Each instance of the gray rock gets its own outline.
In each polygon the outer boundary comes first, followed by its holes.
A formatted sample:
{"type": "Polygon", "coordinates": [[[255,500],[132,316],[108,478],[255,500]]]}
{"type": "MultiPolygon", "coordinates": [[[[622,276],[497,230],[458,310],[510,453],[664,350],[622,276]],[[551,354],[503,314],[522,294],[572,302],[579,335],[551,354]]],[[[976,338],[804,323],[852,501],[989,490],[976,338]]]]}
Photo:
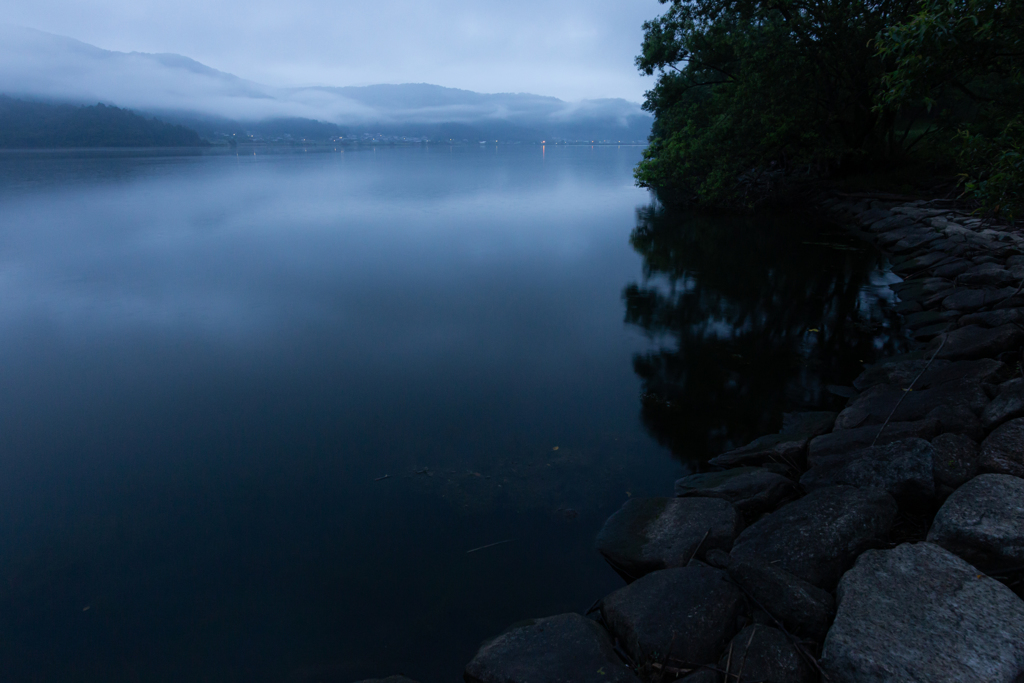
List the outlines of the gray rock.
{"type": "Polygon", "coordinates": [[[975,568],[942,548],[929,543],[904,544],[887,551],[871,550],[864,553],[838,586],[838,613],[825,641],[821,663],[832,683],[900,682],[917,683],[1017,683],[1024,674],[1024,603],[1002,584],[979,573],[975,568]]]}
{"type": "Polygon", "coordinates": [[[791,632],[798,636],[810,638],[819,642],[824,638],[835,611],[834,599],[829,593],[774,565],[752,562],[733,561],[728,566],[729,576],[755,601],[755,605],[764,610],[780,622],[791,632]]]}
{"type": "Polygon", "coordinates": [[[1004,474],[982,474],[963,485],[950,496],[937,513],[927,537],[928,541],[939,545],[983,570],[997,570],[1024,565],[1024,479],[1004,474]]]}
{"type": "Polygon", "coordinates": [[[931,445],[934,451],[933,470],[936,484],[955,489],[973,478],[977,472],[979,455],[977,444],[967,436],[953,433],[946,433],[932,439],[931,445]]]}
{"type": "Polygon", "coordinates": [[[680,497],[704,497],[719,498],[729,501],[748,521],[758,515],[774,509],[784,502],[799,497],[797,486],[793,481],[785,477],[760,468],[740,468],[723,472],[692,475],[678,480],[675,485],[676,495],[680,497]]]}
{"type": "MultiPolygon", "coordinates": [[[[902,386],[906,386],[925,370],[928,365],[928,360],[914,360],[888,362],[884,361],[866,368],[853,382],[855,388],[863,392],[874,386],[885,384],[890,384],[902,386]]],[[[950,361],[935,360],[928,371],[938,366],[950,365],[950,361]]],[[[916,313],[910,315],[920,315],[916,313]]]]}
{"type": "MultiPolygon", "coordinates": [[[[951,382],[962,381],[985,383],[1000,383],[1008,378],[1009,370],[1005,363],[994,359],[985,358],[976,360],[962,360],[953,362],[936,360],[920,378],[915,385],[915,389],[927,389],[951,382]]],[[[908,386],[909,382],[903,385],[908,386]]]]}
{"type": "Polygon", "coordinates": [[[735,542],[731,555],[734,560],[772,564],[814,585],[827,589],[832,588],[842,574],[862,551],[879,543],[888,532],[897,511],[897,504],[888,493],[879,489],[861,489],[845,485],[819,489],[759,520],[742,532],[735,542]]]}
{"type": "Polygon", "coordinates": [[[514,626],[498,637],[483,645],[465,669],[464,680],[468,683],[603,683],[610,681],[617,683],[639,683],[639,679],[624,665],[615,653],[610,638],[598,623],[577,614],[570,613],[530,621],[514,626]]]}
{"type": "Polygon", "coordinates": [[[913,330],[912,337],[915,340],[921,342],[926,342],[932,339],[939,334],[951,329],[951,325],[948,323],[941,323],[932,325],[913,330]]]}
{"type": "Polygon", "coordinates": [[[728,468],[746,465],[754,466],[772,462],[780,463],[793,467],[798,467],[803,462],[810,437],[802,435],[786,434],[774,434],[760,437],[749,444],[740,448],[718,455],[708,461],[710,465],[718,467],[728,468]]]}
{"type": "Polygon", "coordinates": [[[836,430],[848,429],[882,423],[891,416],[892,421],[910,422],[933,416],[940,421],[943,431],[968,432],[977,430],[980,423],[976,416],[989,402],[988,396],[979,382],[962,380],[957,382],[947,382],[932,388],[907,392],[897,386],[887,385],[877,385],[864,392],[848,407],[842,411],[836,421],[836,430]],[[949,409],[932,415],[939,406],[949,409]]]}
{"type": "Polygon", "coordinates": [[[814,679],[814,674],[794,646],[783,632],[775,628],[759,625],[752,625],[745,628],[733,638],[719,662],[719,668],[726,672],[726,680],[735,680],[739,682],[769,681],[773,683],[808,683],[814,679]]]}
{"type": "Polygon", "coordinates": [[[922,279],[917,279],[896,283],[889,285],[890,289],[894,291],[903,301],[925,299],[950,289],[952,285],[947,281],[940,278],[926,278],[922,279]]]}
{"type": "Polygon", "coordinates": [[[664,662],[669,656],[692,665],[713,664],[738,627],[738,618],[745,609],[745,599],[740,589],[727,579],[725,572],[708,567],[691,566],[654,572],[609,595],[602,601],[601,612],[610,633],[618,639],[632,659],[642,668],[653,662],[664,662]]]}
{"type": "Polygon", "coordinates": [[[835,431],[830,434],[817,437],[810,442],[807,461],[809,466],[815,466],[822,458],[839,453],[847,453],[872,446],[873,441],[877,446],[909,438],[919,438],[930,440],[944,431],[939,420],[929,418],[911,422],[890,422],[882,428],[882,424],[835,431]]]}
{"type": "Polygon", "coordinates": [[[987,306],[991,306],[1008,298],[1015,292],[1014,287],[999,289],[959,289],[942,300],[942,309],[947,310],[956,310],[964,312],[972,312],[987,306]]]}
{"type": "Polygon", "coordinates": [[[356,683],[417,683],[417,682],[404,676],[396,675],[381,679],[367,679],[356,683]]]}
{"type": "Polygon", "coordinates": [[[944,237],[938,233],[932,232],[907,236],[888,248],[889,251],[894,254],[904,254],[913,253],[925,246],[942,239],[944,237]]]}
{"type": "Polygon", "coordinates": [[[869,231],[877,233],[887,232],[896,229],[912,226],[914,221],[904,216],[891,215],[891,216],[875,221],[868,226],[869,231]]]}
{"type": "Polygon", "coordinates": [[[678,680],[678,683],[720,683],[720,675],[712,668],[702,668],[678,680]]]}
{"type": "MultiPolygon", "coordinates": [[[[943,265],[948,261],[953,260],[950,256],[937,250],[930,253],[926,253],[920,256],[910,258],[899,264],[900,269],[909,273],[918,273],[930,267],[939,265],[943,265]]],[[[938,249],[941,242],[930,245],[932,249],[938,249]]]]}
{"type": "Polygon", "coordinates": [[[892,211],[895,214],[903,214],[915,220],[922,220],[937,216],[942,216],[949,212],[944,209],[925,209],[910,205],[905,204],[893,208],[892,211]]]}
{"type": "Polygon", "coordinates": [[[607,520],[596,539],[596,547],[606,559],[627,581],[636,579],[649,572],[670,567],[683,567],[693,557],[702,558],[704,553],[713,548],[729,551],[739,529],[739,517],[733,506],[725,500],[714,498],[632,498],[607,520]]]}
{"type": "Polygon", "coordinates": [[[974,267],[957,277],[957,284],[962,286],[977,287],[1002,287],[1020,281],[1010,271],[996,264],[984,264],[974,267]]]}
{"type": "Polygon", "coordinates": [[[933,469],[934,450],[929,442],[919,438],[911,438],[846,454],[837,454],[818,460],[813,468],[804,473],[800,480],[801,485],[809,490],[838,485],[881,488],[897,499],[924,500],[935,496],[935,484],[933,469]]]}
{"type": "Polygon", "coordinates": [[[933,272],[935,276],[952,279],[968,270],[972,263],[961,258],[954,261],[935,268],[933,272]]]}
{"type": "Polygon", "coordinates": [[[1016,308],[1006,308],[996,310],[972,313],[961,317],[958,322],[959,326],[976,325],[989,328],[998,327],[1008,324],[1020,324],[1024,323],[1024,309],[1016,308]]]}
{"type": "MultiPolygon", "coordinates": [[[[967,360],[985,357],[994,357],[1004,352],[1018,349],[1024,341],[1024,333],[1014,325],[1007,324],[996,328],[983,328],[975,325],[971,325],[954,330],[945,335],[946,342],[938,352],[937,358],[953,360],[967,360]]],[[[942,334],[930,344],[927,354],[939,348],[942,339],[942,334]]]]}
{"type": "Polygon", "coordinates": [[[1016,418],[1005,423],[996,429],[982,442],[979,460],[979,470],[985,472],[1008,474],[1024,478],[1024,418],[1016,418]]]}
{"type": "Polygon", "coordinates": [[[1024,416],[1024,379],[1018,378],[1007,381],[999,386],[997,395],[983,411],[981,415],[982,426],[986,429],[991,429],[1005,422],[1010,419],[1024,416]]]}
{"type": "Polygon", "coordinates": [[[735,478],[747,474],[766,471],[759,467],[746,466],[726,470],[694,474],[675,480],[675,492],[678,497],[687,491],[697,489],[712,489],[723,485],[735,478]]]}

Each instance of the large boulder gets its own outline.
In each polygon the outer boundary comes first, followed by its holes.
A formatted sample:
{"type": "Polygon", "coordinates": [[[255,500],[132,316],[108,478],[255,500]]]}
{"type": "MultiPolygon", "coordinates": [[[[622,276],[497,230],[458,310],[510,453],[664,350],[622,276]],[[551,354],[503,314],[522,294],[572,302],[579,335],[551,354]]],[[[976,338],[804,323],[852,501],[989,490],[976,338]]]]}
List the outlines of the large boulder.
{"type": "Polygon", "coordinates": [[[610,564],[628,581],[634,580],[652,571],[672,567],[682,567],[695,556],[699,558],[710,549],[729,550],[739,530],[740,519],[735,509],[728,501],[715,498],[658,498],[632,498],[607,520],[596,539],[597,548],[610,564]]]}
{"type": "Polygon", "coordinates": [[[821,663],[832,683],[898,682],[923,683],[1018,683],[1024,675],[1024,603],[1002,584],[983,575],[966,562],[932,543],[903,544],[892,550],[870,550],[863,554],[838,585],[838,613],[825,641],[821,663]]]}
{"type": "Polygon", "coordinates": [[[973,325],[978,325],[984,327],[997,327],[1008,324],[1020,324],[1024,323],[1024,309],[1016,308],[1007,308],[990,311],[979,312],[966,315],[960,318],[958,322],[960,326],[973,325]]]}
{"type": "Polygon", "coordinates": [[[791,632],[799,636],[809,638],[820,642],[824,638],[835,611],[834,599],[831,594],[773,565],[756,562],[732,561],[728,566],[728,575],[752,598],[756,606],[764,610],[781,623],[791,632]]]}
{"type": "MultiPolygon", "coordinates": [[[[983,358],[975,360],[945,361],[934,360],[931,366],[921,374],[914,386],[915,390],[936,387],[950,382],[965,381],[983,383],[1000,383],[1008,378],[1010,370],[1005,363],[991,358],[983,358]]],[[[910,380],[917,376],[916,372],[903,386],[909,386],[910,380]]]]}
{"type": "Polygon", "coordinates": [[[996,396],[981,414],[981,422],[983,427],[989,430],[1005,422],[1010,419],[1024,416],[1024,378],[1015,378],[1000,385],[996,396]]]}
{"type": "Polygon", "coordinates": [[[890,422],[884,425],[873,425],[851,429],[839,430],[813,439],[809,445],[807,463],[812,467],[828,456],[840,453],[847,453],[876,445],[882,445],[910,438],[919,438],[930,440],[944,431],[939,419],[930,418],[911,422],[890,422]]]}
{"type": "Polygon", "coordinates": [[[1004,474],[982,474],[963,485],[948,498],[938,512],[927,537],[928,541],[939,545],[983,570],[997,570],[1024,565],[1024,479],[1004,474]]]}
{"type": "Polygon", "coordinates": [[[670,657],[691,666],[714,663],[738,627],[738,618],[745,610],[745,598],[739,588],[727,579],[725,572],[705,566],[691,566],[654,572],[605,597],[601,604],[601,614],[611,634],[616,637],[641,669],[655,662],[663,663],[670,657]]]}
{"type": "Polygon", "coordinates": [[[610,681],[617,683],[639,683],[639,679],[624,665],[615,653],[609,636],[598,623],[577,614],[570,613],[529,621],[512,627],[504,633],[483,645],[465,669],[464,680],[468,683],[603,683],[610,681]]]}
{"type": "MultiPolygon", "coordinates": [[[[878,385],[895,385],[901,388],[907,388],[913,381],[915,390],[928,389],[951,381],[964,380],[982,382],[1000,382],[1007,378],[1008,369],[1002,362],[992,359],[953,361],[935,359],[929,364],[929,360],[918,358],[902,360],[889,359],[868,367],[853,381],[854,386],[861,392],[878,385]]],[[[938,315],[932,311],[913,315],[938,315]]]]}
{"type": "Polygon", "coordinates": [[[735,542],[731,554],[734,560],[772,564],[818,587],[831,589],[860,553],[870,547],[878,545],[887,534],[897,512],[896,501],[882,489],[864,489],[847,486],[835,486],[817,490],[761,519],[742,532],[735,542]]]}
{"type": "Polygon", "coordinates": [[[726,680],[734,680],[741,682],[769,681],[773,683],[809,683],[815,679],[813,671],[784,633],[776,628],[760,625],[752,625],[745,628],[733,638],[719,662],[719,668],[726,673],[726,680]]]}
{"type": "Polygon", "coordinates": [[[836,413],[827,411],[813,411],[809,412],[784,414],[783,429],[777,434],[765,435],[740,448],[718,455],[710,460],[709,464],[717,467],[730,468],[747,465],[763,465],[769,463],[778,463],[791,467],[799,467],[803,462],[810,439],[830,431],[836,418],[836,413]]]}
{"type": "Polygon", "coordinates": [[[679,480],[674,484],[677,497],[703,497],[720,498],[733,504],[746,520],[750,520],[763,513],[774,509],[784,502],[795,498],[799,495],[796,484],[788,478],[761,468],[740,468],[721,472],[692,475],[679,480]]]}
{"type": "Polygon", "coordinates": [[[860,487],[875,487],[884,489],[896,498],[920,501],[934,497],[936,491],[933,470],[934,451],[930,442],[917,438],[912,438],[847,454],[837,454],[816,460],[815,466],[802,475],[800,484],[809,490],[838,485],[850,485],[860,487]]]}
{"type": "Polygon", "coordinates": [[[990,401],[979,381],[961,380],[944,383],[932,388],[907,392],[898,386],[890,385],[878,385],[867,390],[848,407],[841,412],[836,422],[836,430],[849,429],[883,423],[890,418],[896,422],[910,422],[928,418],[938,419],[943,431],[978,433],[980,425],[977,416],[990,401]]]}
{"type": "Polygon", "coordinates": [[[799,467],[805,458],[810,436],[795,434],[770,434],[758,438],[745,446],[721,454],[710,459],[709,464],[716,467],[731,468],[741,466],[755,466],[770,463],[779,463],[793,467],[799,467]]]}
{"type": "Polygon", "coordinates": [[[934,452],[933,463],[933,471],[936,485],[951,489],[955,489],[973,478],[977,472],[978,466],[978,447],[975,441],[964,435],[952,433],[945,433],[934,438],[931,443],[934,452]]]}
{"type": "Polygon", "coordinates": [[[1024,342],[1024,333],[1016,325],[1008,324],[993,328],[985,328],[975,325],[969,325],[950,332],[945,335],[945,343],[942,344],[943,334],[936,338],[929,347],[928,354],[937,349],[937,358],[953,360],[972,359],[987,357],[995,357],[1004,352],[1017,350],[1024,342]]]}
{"type": "MultiPolygon", "coordinates": [[[[957,278],[957,284],[972,287],[1002,287],[1011,283],[1015,284],[1020,280],[1004,267],[994,263],[990,263],[972,267],[957,278]]],[[[1009,294],[1013,294],[1016,288],[1011,288],[1009,294]]]]}
{"type": "Polygon", "coordinates": [[[942,304],[943,309],[967,312],[973,312],[985,307],[990,306],[1005,300],[1015,293],[1014,286],[1000,289],[958,289],[952,294],[943,299],[942,304]]]}
{"type": "Polygon", "coordinates": [[[981,444],[981,452],[978,464],[980,471],[987,472],[1008,474],[1024,478],[1024,418],[1016,418],[1005,423],[993,431],[981,444]]]}

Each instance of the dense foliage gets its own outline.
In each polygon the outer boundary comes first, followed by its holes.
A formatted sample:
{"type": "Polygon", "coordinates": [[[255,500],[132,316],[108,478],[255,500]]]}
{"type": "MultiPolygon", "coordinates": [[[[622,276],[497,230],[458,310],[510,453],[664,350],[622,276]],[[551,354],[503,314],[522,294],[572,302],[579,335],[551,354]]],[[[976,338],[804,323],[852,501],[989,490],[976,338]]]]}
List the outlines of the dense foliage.
{"type": "Polygon", "coordinates": [[[987,208],[1010,218],[1024,210],[1024,87],[1024,5],[1018,0],[922,0],[918,11],[905,22],[883,32],[878,41],[879,53],[892,61],[892,69],[885,75],[885,89],[880,96],[881,106],[894,109],[923,105],[936,114],[935,130],[945,133],[955,130],[966,193],[987,208]]]}
{"type": "Polygon", "coordinates": [[[0,148],[44,148],[200,146],[206,144],[195,131],[183,127],[145,118],[131,111],[99,104],[92,106],[56,105],[18,100],[0,95],[0,148]]]}
{"type": "Polygon", "coordinates": [[[1006,0],[661,0],[669,6],[665,14],[645,24],[645,40],[636,64],[643,73],[659,76],[644,105],[656,118],[649,148],[635,174],[640,185],[661,189],[663,198],[708,204],[753,205],[804,179],[902,164],[915,146],[925,139],[961,140],[962,164],[974,167],[967,189],[979,195],[1003,192],[1021,159],[998,150],[1019,148],[1019,120],[1007,115],[1020,105],[1019,36],[1022,32],[1019,8],[1006,0]]]}

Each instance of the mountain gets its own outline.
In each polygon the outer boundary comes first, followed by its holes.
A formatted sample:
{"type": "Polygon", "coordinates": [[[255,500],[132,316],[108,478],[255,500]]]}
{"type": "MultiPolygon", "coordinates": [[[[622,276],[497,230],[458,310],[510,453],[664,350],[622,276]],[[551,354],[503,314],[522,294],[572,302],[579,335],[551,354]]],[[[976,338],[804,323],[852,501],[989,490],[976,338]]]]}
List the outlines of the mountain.
{"type": "Polygon", "coordinates": [[[298,130],[315,122],[337,126],[348,134],[378,134],[417,137],[448,137],[535,141],[542,139],[641,141],[647,138],[652,118],[635,103],[619,99],[566,102],[556,98],[527,94],[486,94],[426,84],[281,88],[260,84],[209,67],[182,55],[111,52],[73,39],[17,26],[0,25],[0,94],[40,101],[88,104],[102,102],[132,109],[192,127],[209,136],[259,132],[261,128],[273,127],[281,136],[308,137],[298,130]]]}
{"type": "Polygon", "coordinates": [[[58,105],[23,101],[0,95],[0,148],[139,147],[166,147],[199,146],[206,144],[195,131],[140,116],[130,111],[98,104],[94,106],[58,105]]]}

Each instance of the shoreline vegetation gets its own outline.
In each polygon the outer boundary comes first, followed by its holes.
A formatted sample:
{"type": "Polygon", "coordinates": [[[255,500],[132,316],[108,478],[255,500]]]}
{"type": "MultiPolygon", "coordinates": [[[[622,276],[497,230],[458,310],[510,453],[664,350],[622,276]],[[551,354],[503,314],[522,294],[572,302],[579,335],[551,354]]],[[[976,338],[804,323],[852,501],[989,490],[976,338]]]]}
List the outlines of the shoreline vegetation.
{"type": "Polygon", "coordinates": [[[942,177],[960,197],[985,214],[1011,220],[1022,211],[1024,170],[1024,53],[1021,49],[1024,5],[1000,0],[895,0],[866,4],[845,0],[775,1],[669,0],[665,14],[645,24],[642,52],[635,62],[640,71],[657,79],[643,107],[655,116],[650,144],[635,174],[640,185],[656,190],[663,201],[710,207],[750,207],[797,200],[810,185],[876,177],[875,191],[893,191],[893,183],[922,189],[942,177]]]}

